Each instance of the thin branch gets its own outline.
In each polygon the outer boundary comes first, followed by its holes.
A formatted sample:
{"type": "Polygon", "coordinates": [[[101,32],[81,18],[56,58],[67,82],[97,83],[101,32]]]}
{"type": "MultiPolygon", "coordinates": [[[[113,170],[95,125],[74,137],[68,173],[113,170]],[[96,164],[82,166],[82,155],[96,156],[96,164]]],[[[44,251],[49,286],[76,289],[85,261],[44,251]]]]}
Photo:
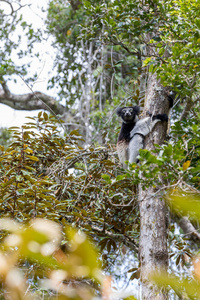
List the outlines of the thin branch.
{"type": "Polygon", "coordinates": [[[193,102],[191,98],[187,98],[186,100],[186,104],[184,109],[180,117],[180,121],[181,121],[186,118],[187,118],[188,115],[191,110],[192,106],[193,106],[193,102]]]}
{"type": "Polygon", "coordinates": [[[4,78],[0,78],[1,80],[1,84],[4,92],[7,97],[10,98],[11,93],[6,83],[3,79],[4,78]]]}
{"type": "Polygon", "coordinates": [[[119,45],[126,50],[129,54],[138,56],[138,59],[141,55],[142,54],[138,51],[130,51],[128,47],[120,41],[116,41],[111,38],[110,37],[110,41],[115,45],[119,45]]]}
{"type": "Polygon", "coordinates": [[[118,241],[116,242],[121,242],[131,249],[137,253],[138,251],[138,246],[134,240],[127,236],[123,234],[121,234],[113,233],[107,230],[103,230],[100,228],[96,226],[92,226],[92,230],[99,233],[101,235],[112,238],[112,239],[118,241]]]}
{"type": "Polygon", "coordinates": [[[200,241],[200,233],[197,231],[188,218],[188,217],[185,216],[180,219],[179,224],[181,228],[184,232],[187,237],[192,240],[197,241],[197,240],[200,241]]]}
{"type": "MultiPolygon", "coordinates": [[[[132,207],[132,203],[137,200],[133,197],[128,204],[117,204],[113,203],[109,197],[107,199],[108,203],[109,202],[111,206],[119,208],[120,207],[132,207]]],[[[123,196],[122,193],[119,193],[114,195],[116,198],[117,194],[119,197],[120,195],[122,199],[123,196]]]]}
{"type": "Polygon", "coordinates": [[[17,5],[20,6],[16,9],[14,9],[14,8],[10,1],[6,0],[0,0],[2,2],[4,2],[10,6],[11,12],[10,14],[4,14],[4,16],[8,16],[12,15],[16,12],[22,8],[26,6],[30,6],[32,4],[25,4],[23,5],[18,2],[17,5]]]}
{"type": "Polygon", "coordinates": [[[5,0],[1,0],[1,2],[4,2],[10,6],[11,12],[10,14],[5,14],[3,15],[7,16],[11,14],[12,15],[14,13],[14,9],[12,5],[9,1],[5,0]]]}

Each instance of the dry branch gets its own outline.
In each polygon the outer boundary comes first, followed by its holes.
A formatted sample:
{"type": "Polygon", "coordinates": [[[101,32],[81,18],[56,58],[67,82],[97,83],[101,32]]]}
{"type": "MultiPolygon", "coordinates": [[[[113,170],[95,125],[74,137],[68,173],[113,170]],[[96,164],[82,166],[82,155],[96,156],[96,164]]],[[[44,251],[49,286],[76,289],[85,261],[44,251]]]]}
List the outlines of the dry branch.
{"type": "Polygon", "coordinates": [[[52,97],[45,94],[46,93],[39,92],[20,94],[19,95],[11,93],[6,84],[4,82],[2,85],[3,89],[0,89],[0,103],[4,104],[14,109],[19,110],[29,110],[27,111],[41,109],[49,111],[54,110],[52,111],[56,114],[64,115],[63,114],[65,110],[65,107],[52,97]]]}

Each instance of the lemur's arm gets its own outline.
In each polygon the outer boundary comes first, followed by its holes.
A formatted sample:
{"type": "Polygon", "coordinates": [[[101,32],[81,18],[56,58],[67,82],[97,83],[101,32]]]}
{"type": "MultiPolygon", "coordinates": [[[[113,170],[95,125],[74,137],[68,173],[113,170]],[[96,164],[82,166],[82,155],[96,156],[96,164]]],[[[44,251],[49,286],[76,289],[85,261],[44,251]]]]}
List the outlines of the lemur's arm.
{"type": "Polygon", "coordinates": [[[139,134],[144,136],[144,137],[148,135],[153,129],[157,122],[162,121],[168,121],[168,116],[165,114],[159,114],[152,117],[148,117],[138,120],[135,126],[132,130],[130,134],[131,139],[135,134],[139,134]]]}
{"type": "Polygon", "coordinates": [[[131,139],[129,145],[128,149],[129,157],[129,163],[132,163],[137,162],[137,157],[139,154],[139,150],[142,149],[143,149],[144,137],[148,135],[153,129],[157,122],[162,121],[166,121],[168,120],[168,116],[165,114],[159,114],[152,117],[147,117],[138,121],[137,122],[135,126],[132,130],[130,134],[131,139]]]}

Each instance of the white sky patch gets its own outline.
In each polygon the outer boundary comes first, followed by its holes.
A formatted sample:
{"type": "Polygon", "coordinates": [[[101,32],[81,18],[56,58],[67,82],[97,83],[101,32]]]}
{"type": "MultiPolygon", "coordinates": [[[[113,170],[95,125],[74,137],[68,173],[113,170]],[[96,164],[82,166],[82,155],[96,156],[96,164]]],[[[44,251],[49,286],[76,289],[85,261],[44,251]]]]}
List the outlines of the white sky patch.
{"type": "Polygon", "coordinates": [[[18,111],[11,108],[5,105],[1,104],[0,105],[0,127],[9,127],[16,126],[20,127],[23,124],[29,121],[29,122],[31,121],[25,118],[27,117],[33,117],[38,115],[39,110],[35,111],[18,111]]]}
{"type": "MultiPolygon", "coordinates": [[[[31,77],[37,71],[38,77],[34,83],[30,86],[33,91],[40,91],[49,95],[56,98],[56,90],[47,90],[47,86],[49,78],[49,72],[52,74],[56,72],[53,69],[54,57],[55,53],[53,48],[51,45],[52,37],[43,41],[34,45],[35,51],[41,53],[39,58],[33,55],[28,56],[21,59],[22,63],[25,64],[31,63],[31,66],[28,70],[27,77],[31,77]]],[[[47,7],[48,1],[34,0],[22,0],[21,3],[23,5],[28,4],[32,4],[30,6],[26,6],[18,11],[23,15],[23,20],[32,25],[35,30],[39,28],[43,28],[45,26],[44,22],[46,18],[47,12],[47,7]]],[[[38,111],[21,111],[15,110],[5,105],[0,104],[0,127],[20,126],[28,120],[24,117],[31,116],[37,116],[38,111]]],[[[18,76],[11,76],[17,80],[17,83],[14,83],[14,81],[10,80],[7,83],[11,92],[17,94],[31,93],[31,91],[22,79],[18,76]]],[[[0,9],[3,9],[5,13],[9,15],[11,11],[10,5],[5,2],[0,1],[0,9]]],[[[24,50],[26,47],[26,36],[23,37],[23,32],[21,27],[17,33],[17,34],[22,35],[22,45],[20,45],[24,50]]],[[[14,54],[12,57],[13,61],[19,62],[17,54],[14,54]]],[[[16,10],[17,6],[13,4],[16,10]]]]}

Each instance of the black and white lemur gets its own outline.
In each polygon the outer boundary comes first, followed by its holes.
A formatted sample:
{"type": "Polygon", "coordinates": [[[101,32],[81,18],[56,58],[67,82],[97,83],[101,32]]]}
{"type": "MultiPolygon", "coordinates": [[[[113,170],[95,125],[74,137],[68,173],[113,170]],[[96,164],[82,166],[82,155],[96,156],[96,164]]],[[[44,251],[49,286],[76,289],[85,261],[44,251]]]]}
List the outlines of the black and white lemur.
{"type": "Polygon", "coordinates": [[[153,129],[156,123],[160,121],[168,121],[168,116],[165,114],[149,115],[149,116],[139,120],[138,116],[140,111],[140,106],[135,106],[133,107],[126,107],[118,108],[116,112],[118,116],[122,117],[122,123],[121,130],[118,137],[117,146],[117,150],[119,158],[123,168],[127,169],[128,165],[124,162],[128,161],[130,165],[130,163],[137,162],[137,158],[140,149],[143,149],[144,139],[153,129]]]}

